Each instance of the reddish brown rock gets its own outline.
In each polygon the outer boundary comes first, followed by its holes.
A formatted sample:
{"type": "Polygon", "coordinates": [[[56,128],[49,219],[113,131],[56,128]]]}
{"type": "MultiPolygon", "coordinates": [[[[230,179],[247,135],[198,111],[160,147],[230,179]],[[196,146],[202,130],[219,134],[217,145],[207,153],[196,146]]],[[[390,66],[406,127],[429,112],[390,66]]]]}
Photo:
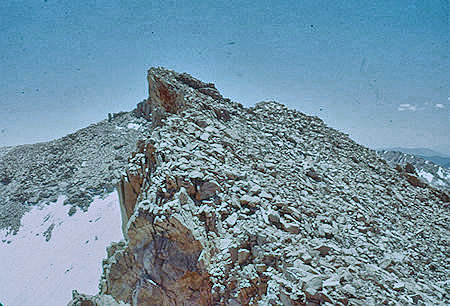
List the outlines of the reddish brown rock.
{"type": "MultiPolygon", "coordinates": [[[[185,107],[186,102],[184,98],[183,90],[178,82],[193,88],[206,95],[218,100],[224,99],[213,83],[205,83],[185,73],[181,74],[172,74],[165,70],[158,68],[149,68],[147,77],[148,81],[149,98],[137,104],[136,112],[139,117],[143,117],[148,120],[152,120],[153,126],[161,126],[161,121],[168,113],[171,114],[176,113],[185,107]]],[[[221,116],[225,119],[229,118],[229,114],[225,110],[221,116]]]]}
{"type": "Polygon", "coordinates": [[[322,180],[320,176],[318,174],[314,169],[309,169],[306,173],[307,176],[313,179],[313,180],[318,182],[322,180]]]}
{"type": "Polygon", "coordinates": [[[405,176],[407,180],[412,186],[419,187],[423,187],[427,186],[416,176],[411,174],[406,173],[405,176]]]}
{"type": "Polygon", "coordinates": [[[436,190],[435,195],[436,193],[436,195],[441,201],[445,203],[449,203],[450,202],[450,198],[447,192],[443,190],[436,190]]]}
{"type": "Polygon", "coordinates": [[[156,166],[155,147],[150,143],[146,144],[143,142],[138,142],[138,153],[142,153],[145,157],[143,163],[141,158],[136,158],[136,153],[133,154],[129,161],[135,167],[128,167],[125,175],[123,175],[117,185],[120,205],[122,213],[122,228],[125,235],[126,236],[125,228],[129,218],[130,218],[134,211],[142,187],[144,183],[146,174],[154,170],[156,166]]]}
{"type": "Polygon", "coordinates": [[[182,216],[174,216],[167,220],[156,219],[155,215],[146,211],[139,211],[139,214],[128,231],[129,242],[126,248],[116,251],[105,264],[105,282],[102,286],[101,293],[112,296],[117,300],[123,301],[135,305],[212,305],[211,284],[209,275],[200,264],[199,257],[203,249],[202,244],[193,236],[192,229],[187,226],[182,216]]]}
{"type": "Polygon", "coordinates": [[[176,74],[176,79],[181,82],[195,89],[206,88],[215,88],[215,85],[212,83],[207,83],[203,82],[200,80],[196,79],[190,75],[186,73],[176,74]]]}
{"type": "Polygon", "coordinates": [[[211,88],[207,87],[209,88],[202,88],[198,89],[198,91],[211,97],[214,99],[218,100],[223,98],[220,93],[216,88],[211,88]]]}
{"type": "Polygon", "coordinates": [[[218,100],[223,99],[223,98],[219,91],[218,91],[213,83],[205,83],[201,81],[194,78],[188,74],[186,73],[182,73],[184,74],[180,74],[176,75],[176,79],[181,82],[193,88],[198,90],[200,92],[213,98],[214,99],[218,100]]]}
{"type": "Polygon", "coordinates": [[[230,112],[225,109],[214,109],[215,114],[216,116],[219,120],[228,121],[231,119],[230,112]]]}
{"type": "Polygon", "coordinates": [[[412,174],[416,174],[415,168],[414,167],[411,163],[407,163],[405,167],[405,171],[408,173],[412,174]]]}
{"type": "Polygon", "coordinates": [[[139,173],[133,173],[128,170],[126,175],[122,176],[117,186],[122,215],[122,230],[124,231],[129,218],[133,213],[138,196],[140,192],[143,179],[139,173]]]}
{"type": "Polygon", "coordinates": [[[161,69],[157,68],[151,68],[148,72],[148,77],[147,75],[149,92],[148,104],[149,102],[152,115],[152,126],[161,126],[161,120],[165,117],[167,113],[175,113],[182,109],[185,105],[184,96],[181,90],[170,81],[171,77],[170,73],[161,73],[161,69]]]}
{"type": "Polygon", "coordinates": [[[159,77],[149,72],[148,78],[149,88],[149,99],[151,102],[152,108],[162,108],[165,112],[172,113],[176,113],[178,109],[182,106],[182,100],[183,98],[181,94],[174,86],[167,82],[166,82],[159,77]]]}

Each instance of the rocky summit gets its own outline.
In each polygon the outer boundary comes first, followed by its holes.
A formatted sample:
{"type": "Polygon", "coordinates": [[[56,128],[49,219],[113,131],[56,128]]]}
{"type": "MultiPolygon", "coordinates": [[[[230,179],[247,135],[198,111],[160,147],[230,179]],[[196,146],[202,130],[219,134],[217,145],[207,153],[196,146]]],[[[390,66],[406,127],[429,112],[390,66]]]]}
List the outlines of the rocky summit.
{"type": "Polygon", "coordinates": [[[414,172],[398,171],[392,168],[373,151],[354,142],[345,134],[326,126],[319,118],[306,115],[276,102],[263,102],[249,108],[223,98],[213,84],[200,81],[190,76],[161,68],[151,68],[148,72],[149,98],[138,104],[137,114],[149,122],[149,136],[139,140],[117,185],[122,213],[125,240],[115,243],[108,248],[97,296],[90,296],[74,291],[70,305],[366,305],[449,304],[449,198],[446,192],[435,188],[420,179],[414,172]]]}

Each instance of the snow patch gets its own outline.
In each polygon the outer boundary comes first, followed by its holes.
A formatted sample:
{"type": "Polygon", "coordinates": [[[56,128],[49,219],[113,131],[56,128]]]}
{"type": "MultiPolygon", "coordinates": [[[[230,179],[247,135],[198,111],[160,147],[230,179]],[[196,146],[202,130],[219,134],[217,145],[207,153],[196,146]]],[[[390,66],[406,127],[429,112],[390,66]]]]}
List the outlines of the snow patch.
{"type": "Polygon", "coordinates": [[[440,166],[437,172],[437,174],[440,178],[444,178],[444,174],[441,167],[440,166]]]}
{"type": "Polygon", "coordinates": [[[76,289],[87,294],[95,294],[98,290],[98,281],[102,273],[101,260],[106,257],[106,248],[113,241],[117,241],[122,239],[120,210],[117,193],[113,192],[102,199],[95,197],[87,212],[78,211],[72,217],[68,216],[69,206],[63,206],[65,197],[61,195],[56,203],[35,207],[22,218],[22,225],[17,235],[8,235],[6,231],[0,231],[0,269],[1,273],[0,284],[0,303],[10,306],[21,305],[66,305],[71,298],[72,289],[76,289]]]}
{"type": "Polygon", "coordinates": [[[428,183],[431,183],[434,177],[431,173],[425,172],[424,170],[420,170],[419,172],[418,170],[418,175],[424,179],[428,181],[428,183]]]}
{"type": "Polygon", "coordinates": [[[127,126],[128,129],[132,129],[139,130],[141,127],[141,125],[134,123],[129,123],[127,126]]]}

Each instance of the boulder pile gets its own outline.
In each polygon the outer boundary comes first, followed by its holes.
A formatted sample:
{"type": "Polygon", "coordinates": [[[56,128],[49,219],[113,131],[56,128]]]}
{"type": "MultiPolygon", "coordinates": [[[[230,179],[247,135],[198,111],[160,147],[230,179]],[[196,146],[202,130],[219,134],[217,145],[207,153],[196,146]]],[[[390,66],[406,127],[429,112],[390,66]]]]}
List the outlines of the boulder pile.
{"type": "Polygon", "coordinates": [[[345,134],[328,127],[319,119],[288,108],[276,102],[263,102],[249,108],[222,98],[213,85],[201,82],[186,74],[181,74],[161,68],[151,68],[148,73],[150,91],[144,116],[153,122],[148,137],[140,141],[135,152],[131,154],[118,186],[123,216],[123,228],[126,240],[109,246],[98,296],[88,296],[75,292],[71,305],[111,305],[115,303],[134,305],[312,305],[449,304],[449,217],[448,196],[424,183],[417,184],[392,168],[374,152],[354,142],[345,134]]]}

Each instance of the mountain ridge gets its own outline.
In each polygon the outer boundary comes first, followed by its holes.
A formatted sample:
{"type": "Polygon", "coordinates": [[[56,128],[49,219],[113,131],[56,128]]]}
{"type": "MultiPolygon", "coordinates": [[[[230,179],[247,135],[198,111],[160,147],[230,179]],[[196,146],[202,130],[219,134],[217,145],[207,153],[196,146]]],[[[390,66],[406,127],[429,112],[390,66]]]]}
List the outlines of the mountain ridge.
{"type": "Polygon", "coordinates": [[[306,115],[275,102],[265,102],[246,109],[239,104],[222,98],[211,84],[162,68],[151,68],[148,73],[149,98],[137,107],[152,123],[151,136],[139,142],[119,183],[119,196],[123,214],[123,229],[126,240],[108,248],[108,258],[103,261],[103,275],[99,285],[100,291],[96,296],[86,296],[75,291],[70,305],[106,305],[106,300],[135,305],[149,304],[242,305],[257,304],[294,305],[345,304],[366,305],[397,302],[405,304],[444,304],[449,301],[446,293],[448,265],[439,263],[445,262],[445,244],[448,239],[448,195],[428,185],[411,172],[394,170],[372,150],[359,145],[342,133],[326,126],[319,118],[306,115]]]}
{"type": "Polygon", "coordinates": [[[395,151],[413,155],[416,155],[422,157],[431,157],[436,156],[446,158],[450,158],[450,154],[445,154],[432,149],[426,148],[413,148],[397,147],[393,147],[391,148],[381,148],[376,150],[379,151],[383,151],[381,150],[390,151],[395,151]]]}
{"type": "Polygon", "coordinates": [[[20,225],[20,219],[33,205],[39,202],[55,202],[59,195],[64,194],[68,197],[64,204],[73,206],[72,213],[79,209],[86,210],[94,196],[100,196],[112,191],[119,177],[120,170],[126,165],[128,154],[135,148],[137,140],[145,136],[145,127],[140,132],[138,123],[146,124],[135,116],[133,112],[116,114],[109,119],[104,120],[52,141],[0,148],[0,196],[2,200],[0,204],[0,229],[6,228],[13,233],[17,231],[20,225]]]}
{"type": "Polygon", "coordinates": [[[274,101],[261,102],[248,109],[223,97],[213,84],[198,80],[186,73],[179,73],[161,67],[148,70],[149,97],[138,104],[134,111],[117,115],[55,141],[38,145],[28,153],[13,148],[0,157],[0,176],[7,184],[0,184],[0,198],[9,200],[0,209],[13,233],[20,225],[21,212],[1,209],[20,205],[49,202],[57,195],[68,194],[67,202],[76,216],[89,208],[92,198],[117,190],[122,217],[122,231],[125,239],[111,244],[102,263],[102,274],[97,295],[85,295],[74,290],[69,305],[147,305],[151,304],[228,305],[374,305],[394,303],[411,304],[448,304],[450,284],[447,278],[449,267],[445,254],[449,239],[449,194],[431,186],[407,167],[395,170],[374,151],[360,145],[341,132],[326,126],[320,118],[306,115],[274,101]]]}

